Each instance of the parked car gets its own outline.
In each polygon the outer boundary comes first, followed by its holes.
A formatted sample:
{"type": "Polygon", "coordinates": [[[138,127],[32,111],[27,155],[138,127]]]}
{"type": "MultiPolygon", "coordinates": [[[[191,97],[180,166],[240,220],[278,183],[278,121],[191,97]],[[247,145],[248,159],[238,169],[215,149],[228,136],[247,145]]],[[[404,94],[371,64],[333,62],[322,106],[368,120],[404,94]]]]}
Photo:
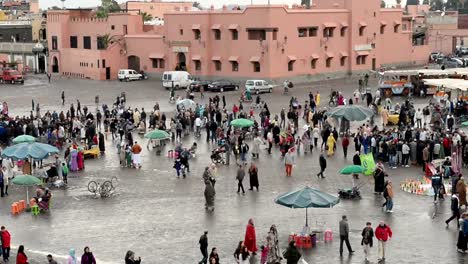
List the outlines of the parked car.
{"type": "Polygon", "coordinates": [[[119,81],[125,81],[140,80],[144,79],[144,75],[134,70],[130,69],[120,69],[118,73],[118,77],[119,81]]]}
{"type": "Polygon", "coordinates": [[[463,62],[461,60],[454,58],[447,58],[440,63],[441,67],[441,68],[445,69],[452,68],[456,68],[463,67],[463,62]]]}
{"type": "Polygon", "coordinates": [[[0,77],[0,81],[3,83],[9,83],[13,84],[18,83],[24,84],[24,79],[22,74],[16,70],[10,69],[4,69],[0,77]]]}
{"type": "Polygon", "coordinates": [[[245,85],[246,89],[250,89],[250,91],[256,94],[258,94],[262,92],[267,92],[271,93],[273,90],[273,86],[269,84],[264,80],[247,80],[245,85]]]}
{"type": "Polygon", "coordinates": [[[162,77],[163,87],[167,90],[168,90],[173,87],[176,89],[184,89],[190,86],[193,81],[194,83],[194,81],[192,77],[189,72],[183,71],[168,71],[164,72],[162,77]]]}
{"type": "Polygon", "coordinates": [[[208,90],[212,91],[216,91],[223,92],[229,90],[238,90],[239,88],[239,86],[232,82],[223,80],[221,81],[215,81],[208,85],[208,90]]]}
{"type": "Polygon", "coordinates": [[[445,56],[440,52],[432,52],[429,57],[429,61],[432,62],[436,62],[437,64],[437,59],[445,56]]]}
{"type": "Polygon", "coordinates": [[[202,86],[204,91],[208,91],[208,87],[211,82],[209,81],[195,81],[190,84],[190,90],[194,92],[199,92],[202,86]]]}

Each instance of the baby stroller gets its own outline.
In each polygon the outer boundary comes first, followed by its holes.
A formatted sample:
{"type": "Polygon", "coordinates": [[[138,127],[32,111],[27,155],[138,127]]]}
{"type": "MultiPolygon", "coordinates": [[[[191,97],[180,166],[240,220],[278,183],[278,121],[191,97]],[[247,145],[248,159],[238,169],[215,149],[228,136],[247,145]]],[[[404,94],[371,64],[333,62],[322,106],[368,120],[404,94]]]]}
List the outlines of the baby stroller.
{"type": "Polygon", "coordinates": [[[218,164],[225,164],[225,160],[223,156],[223,154],[225,151],[226,150],[222,146],[213,150],[211,155],[210,157],[213,163],[218,164]]]}
{"type": "Polygon", "coordinates": [[[340,189],[338,190],[339,198],[344,199],[358,199],[358,200],[362,199],[359,189],[364,184],[360,184],[349,189],[340,189]]]}

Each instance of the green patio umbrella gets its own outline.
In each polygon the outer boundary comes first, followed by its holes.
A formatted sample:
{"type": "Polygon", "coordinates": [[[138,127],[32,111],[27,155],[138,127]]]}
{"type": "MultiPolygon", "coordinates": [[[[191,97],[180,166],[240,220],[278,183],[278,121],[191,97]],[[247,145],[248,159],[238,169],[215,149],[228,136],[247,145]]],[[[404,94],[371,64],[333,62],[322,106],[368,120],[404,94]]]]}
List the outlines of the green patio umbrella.
{"type": "Polygon", "coordinates": [[[156,140],[160,140],[169,139],[170,137],[170,135],[165,131],[156,129],[156,130],[151,131],[144,135],[144,138],[152,139],[156,140]]]}
{"type": "Polygon", "coordinates": [[[363,173],[366,169],[364,167],[357,165],[351,165],[344,167],[340,172],[340,173],[345,175],[358,174],[363,173]]]}
{"type": "Polygon", "coordinates": [[[252,120],[241,118],[232,120],[230,124],[235,127],[238,128],[242,128],[251,127],[255,124],[254,123],[252,120]]]}
{"type": "Polygon", "coordinates": [[[349,121],[362,121],[374,115],[374,112],[370,109],[366,107],[359,105],[342,105],[344,106],[339,106],[327,112],[326,115],[336,118],[343,118],[349,121]]]}
{"type": "Polygon", "coordinates": [[[27,191],[27,196],[26,203],[29,208],[29,186],[34,186],[43,184],[42,183],[42,181],[38,178],[34,176],[30,175],[18,175],[14,177],[12,181],[13,184],[21,186],[25,186],[27,191]]]}
{"type": "Polygon", "coordinates": [[[4,149],[2,153],[2,157],[11,158],[18,160],[28,159],[30,158],[40,160],[47,158],[51,154],[55,154],[60,152],[56,147],[46,144],[35,142],[31,143],[21,143],[10,146],[4,149]]]}
{"type": "Polygon", "coordinates": [[[28,135],[21,135],[16,137],[15,137],[12,142],[15,144],[22,143],[28,143],[35,142],[36,140],[36,138],[32,136],[28,135]]]}
{"type": "Polygon", "coordinates": [[[330,208],[339,203],[339,198],[332,195],[310,187],[304,187],[302,189],[286,193],[279,196],[275,199],[275,203],[291,208],[306,208],[306,226],[308,226],[308,221],[307,208],[330,208]]]}

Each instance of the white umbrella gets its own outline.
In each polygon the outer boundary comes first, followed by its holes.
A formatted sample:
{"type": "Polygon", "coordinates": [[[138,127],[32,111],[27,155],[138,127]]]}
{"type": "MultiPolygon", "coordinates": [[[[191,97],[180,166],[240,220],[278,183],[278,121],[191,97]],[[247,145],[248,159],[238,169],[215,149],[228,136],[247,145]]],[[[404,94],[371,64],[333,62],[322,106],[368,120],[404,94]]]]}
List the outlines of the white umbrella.
{"type": "Polygon", "coordinates": [[[183,99],[177,102],[177,106],[185,109],[190,109],[194,110],[196,106],[196,104],[193,100],[187,99],[183,99]]]}

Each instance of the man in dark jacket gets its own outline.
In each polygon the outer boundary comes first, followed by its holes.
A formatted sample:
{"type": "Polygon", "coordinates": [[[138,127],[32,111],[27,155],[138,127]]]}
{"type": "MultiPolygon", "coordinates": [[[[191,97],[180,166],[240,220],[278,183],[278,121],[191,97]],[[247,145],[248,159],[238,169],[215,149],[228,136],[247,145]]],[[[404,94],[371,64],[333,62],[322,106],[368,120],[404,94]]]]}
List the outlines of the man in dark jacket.
{"type": "Polygon", "coordinates": [[[208,231],[205,231],[203,235],[200,237],[199,242],[200,246],[200,250],[202,254],[203,258],[199,263],[200,264],[207,264],[208,256],[208,239],[207,237],[208,231]]]}
{"type": "Polygon", "coordinates": [[[362,239],[361,244],[363,247],[364,248],[365,260],[366,264],[368,262],[368,258],[370,253],[370,249],[373,245],[373,241],[374,233],[370,222],[367,222],[365,227],[362,232],[362,239]]]}
{"type": "Polygon", "coordinates": [[[323,174],[327,166],[327,162],[323,154],[321,154],[319,158],[320,171],[317,175],[317,176],[319,179],[321,175],[322,178],[325,178],[323,174]]]}
{"type": "Polygon", "coordinates": [[[344,255],[343,254],[343,242],[346,242],[346,245],[350,254],[353,254],[354,252],[351,247],[349,240],[349,228],[346,215],[344,215],[343,214],[342,219],[339,223],[340,237],[340,256],[344,255]]]}
{"type": "Polygon", "coordinates": [[[449,223],[454,219],[456,219],[456,221],[459,228],[459,224],[460,212],[459,203],[458,194],[453,194],[451,198],[451,206],[452,216],[448,219],[445,221],[447,229],[449,227],[449,223]]]}

